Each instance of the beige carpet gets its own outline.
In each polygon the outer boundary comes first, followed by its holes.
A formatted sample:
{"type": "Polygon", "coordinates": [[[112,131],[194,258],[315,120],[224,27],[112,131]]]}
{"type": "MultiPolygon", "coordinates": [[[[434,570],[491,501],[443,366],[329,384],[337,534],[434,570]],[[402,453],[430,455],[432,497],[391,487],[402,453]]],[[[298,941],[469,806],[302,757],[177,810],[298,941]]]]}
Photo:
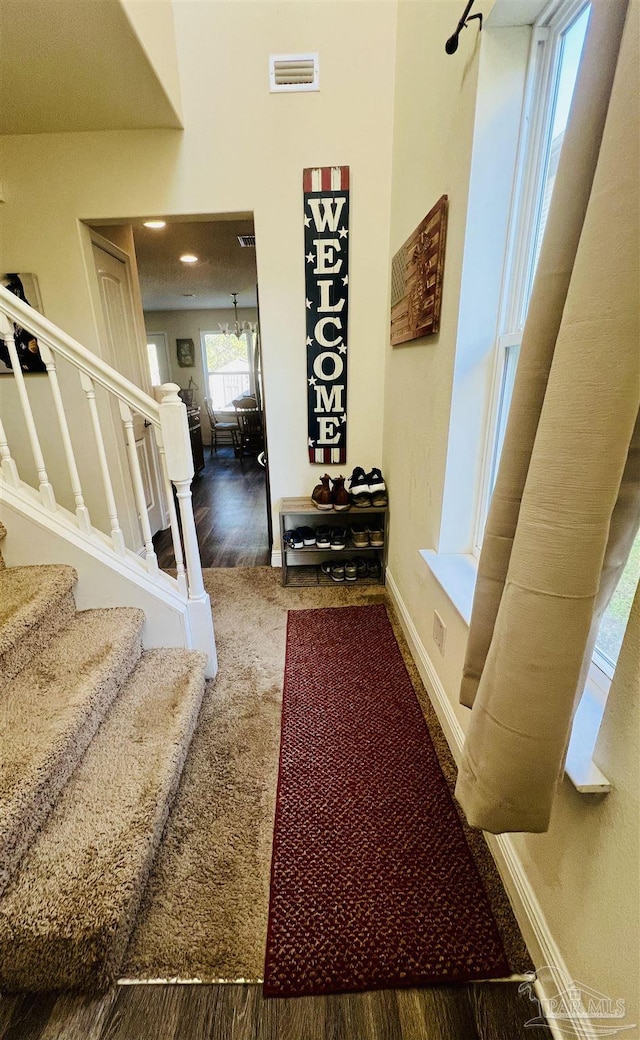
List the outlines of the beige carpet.
{"type": "MultiPolygon", "coordinates": [[[[178,792],[143,901],[136,928],[122,968],[123,978],[195,978],[204,980],[262,979],[268,910],[268,892],[277,767],[287,610],[388,601],[382,586],[301,589],[281,588],[279,571],[267,568],[205,570],[205,582],[212,601],[220,667],[217,681],[209,684],[178,792]]],[[[483,838],[472,833],[471,839],[511,960],[526,969],[531,966],[483,838]]],[[[449,782],[453,781],[453,764],[445,742],[393,615],[392,622],[449,782]]]]}

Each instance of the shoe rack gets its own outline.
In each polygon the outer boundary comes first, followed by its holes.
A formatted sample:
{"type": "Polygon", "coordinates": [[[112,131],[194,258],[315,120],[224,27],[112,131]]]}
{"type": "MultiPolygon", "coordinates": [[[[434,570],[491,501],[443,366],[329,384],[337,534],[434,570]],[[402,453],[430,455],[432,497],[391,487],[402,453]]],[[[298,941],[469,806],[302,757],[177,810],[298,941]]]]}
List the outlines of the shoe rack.
{"type": "Polygon", "coordinates": [[[279,515],[282,558],[282,584],[286,586],[307,587],[317,586],[360,587],[364,585],[384,585],[388,543],[389,507],[352,507],[347,511],[321,510],[314,506],[310,497],[283,499],[279,515]],[[335,550],[310,546],[294,549],[287,546],[284,539],[285,531],[306,526],[316,529],[322,525],[343,528],[347,537],[345,549],[335,550]],[[359,577],[355,580],[336,582],[328,575],[321,572],[320,565],[326,561],[337,563],[359,556],[366,560],[377,560],[380,566],[379,577],[359,577]],[[348,535],[348,529],[353,524],[359,523],[367,525],[373,520],[383,525],[384,546],[354,546],[348,535]]]}

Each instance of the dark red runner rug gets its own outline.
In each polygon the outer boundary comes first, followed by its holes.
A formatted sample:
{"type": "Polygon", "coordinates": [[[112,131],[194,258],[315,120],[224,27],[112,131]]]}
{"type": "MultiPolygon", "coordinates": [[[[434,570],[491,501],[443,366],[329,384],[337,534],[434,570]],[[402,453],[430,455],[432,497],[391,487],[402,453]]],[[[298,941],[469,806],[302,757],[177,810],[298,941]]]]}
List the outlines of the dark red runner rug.
{"type": "Polygon", "coordinates": [[[436,754],[384,605],[289,611],[278,788],[276,809],[264,991],[267,996],[293,996],[505,977],[512,974],[491,907],[436,754]]]}

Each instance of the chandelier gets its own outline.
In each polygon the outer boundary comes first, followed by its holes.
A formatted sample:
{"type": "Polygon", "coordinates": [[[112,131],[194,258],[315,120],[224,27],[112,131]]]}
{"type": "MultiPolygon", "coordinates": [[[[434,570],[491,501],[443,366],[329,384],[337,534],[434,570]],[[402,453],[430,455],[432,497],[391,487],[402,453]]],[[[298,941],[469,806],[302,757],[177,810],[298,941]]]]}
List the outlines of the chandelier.
{"type": "Polygon", "coordinates": [[[230,293],[232,299],[235,318],[233,328],[227,323],[223,324],[219,323],[219,328],[224,335],[235,335],[238,339],[244,332],[255,334],[257,330],[257,323],[246,321],[240,324],[238,318],[237,298],[238,292],[230,293]]]}

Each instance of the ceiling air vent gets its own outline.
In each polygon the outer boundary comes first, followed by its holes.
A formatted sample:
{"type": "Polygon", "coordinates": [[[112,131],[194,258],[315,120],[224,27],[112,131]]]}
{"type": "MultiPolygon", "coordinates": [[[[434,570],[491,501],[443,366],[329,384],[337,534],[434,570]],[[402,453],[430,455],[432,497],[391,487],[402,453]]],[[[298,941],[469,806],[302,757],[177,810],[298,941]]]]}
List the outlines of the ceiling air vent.
{"type": "Polygon", "coordinates": [[[319,57],[317,53],[307,53],[305,54],[270,55],[269,63],[270,67],[270,92],[319,91],[319,57]]]}
{"type": "Polygon", "coordinates": [[[255,235],[238,235],[237,238],[239,243],[241,247],[250,247],[255,248],[255,235]]]}

